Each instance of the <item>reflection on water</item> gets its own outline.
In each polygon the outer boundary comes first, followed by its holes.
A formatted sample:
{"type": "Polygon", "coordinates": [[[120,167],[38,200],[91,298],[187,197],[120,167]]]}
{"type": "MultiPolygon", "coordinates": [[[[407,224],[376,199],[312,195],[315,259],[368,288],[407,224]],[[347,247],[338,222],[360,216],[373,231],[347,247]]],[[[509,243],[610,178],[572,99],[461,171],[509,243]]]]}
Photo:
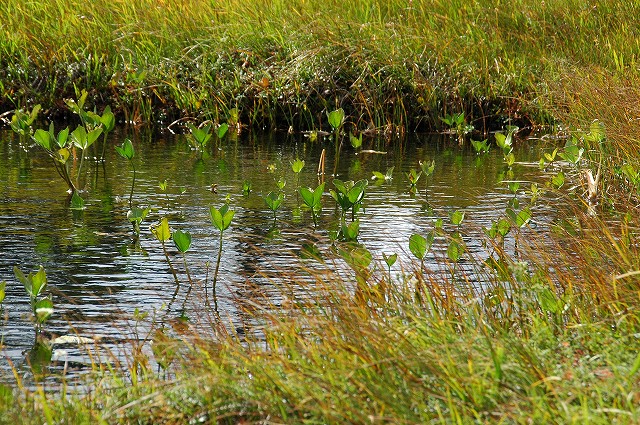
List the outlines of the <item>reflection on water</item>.
{"type": "MultiPolygon", "coordinates": [[[[137,244],[126,216],[132,175],[129,165],[110,148],[104,163],[89,162],[85,211],[71,211],[66,204],[66,187],[44,155],[32,146],[27,155],[11,132],[0,132],[0,280],[8,281],[2,334],[5,356],[19,366],[25,359],[23,352],[32,346],[34,338],[25,291],[13,276],[13,265],[32,271],[41,263],[47,271],[56,311],[47,328],[54,335],[74,334],[100,337],[102,345],[116,346],[132,337],[134,311],[154,313],[168,304],[177,312],[184,303],[186,317],[196,320],[202,312],[204,285],[210,286],[218,247],[218,233],[210,223],[209,206],[220,206],[227,200],[236,213],[231,228],[225,231],[218,292],[221,317],[239,326],[242,318],[233,299],[252,299],[256,284],[268,292],[281,279],[310,279],[299,270],[298,254],[304,244],[317,244],[321,250],[330,246],[329,235],[337,229],[338,214],[333,199],[325,193],[322,213],[316,231],[309,211],[301,207],[297,184],[314,187],[318,184],[317,168],[322,147],[327,149],[326,170],[333,170],[336,162],[334,144],[285,135],[233,138],[211,145],[205,156],[191,150],[184,137],[165,134],[141,135],[115,134],[109,143],[118,145],[126,135],[134,140],[137,176],[133,200],[135,206],[151,208],[137,244]],[[188,267],[196,284],[189,302],[183,303],[187,285],[183,285],[176,302],[171,305],[175,283],[161,247],[149,230],[149,225],[165,215],[173,228],[191,232],[193,243],[187,255],[188,267]],[[274,219],[263,198],[284,178],[285,201],[274,219]],[[289,164],[297,157],[307,162],[298,181],[289,164]],[[243,195],[243,182],[251,182],[252,192],[243,195]],[[166,180],[166,191],[158,185],[166,180]]],[[[401,262],[409,260],[407,241],[412,232],[424,234],[433,228],[433,219],[446,217],[457,208],[466,210],[465,242],[471,251],[483,249],[478,240],[480,229],[501,214],[511,195],[503,182],[506,171],[497,148],[481,157],[448,141],[422,136],[403,141],[366,140],[364,148],[387,153],[359,153],[343,145],[336,170],[340,180],[370,179],[373,171],[383,172],[394,166],[392,181],[370,181],[360,217],[360,242],[371,250],[377,262],[384,253],[398,252],[401,262]],[[418,161],[435,159],[436,173],[418,182],[418,194],[411,195],[405,174],[411,168],[419,169],[418,161]]],[[[524,182],[539,179],[537,168],[539,148],[524,144],[516,152],[515,178],[524,182]]],[[[186,284],[182,257],[170,244],[169,250],[173,265],[186,284]]],[[[444,255],[445,244],[436,245],[428,258],[444,255]]],[[[332,177],[326,176],[328,191],[332,177]]]]}

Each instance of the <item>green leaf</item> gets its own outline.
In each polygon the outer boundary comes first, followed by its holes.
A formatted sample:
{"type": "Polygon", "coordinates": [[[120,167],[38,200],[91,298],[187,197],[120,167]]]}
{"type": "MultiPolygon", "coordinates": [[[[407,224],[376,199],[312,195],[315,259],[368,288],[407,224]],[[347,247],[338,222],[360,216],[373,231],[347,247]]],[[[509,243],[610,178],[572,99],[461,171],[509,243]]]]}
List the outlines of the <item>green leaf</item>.
{"type": "Polygon", "coordinates": [[[84,150],[88,145],[87,134],[86,130],[84,126],[78,126],[71,134],[71,140],[74,145],[79,148],[84,150]]]}
{"type": "Polygon", "coordinates": [[[396,253],[392,254],[388,256],[384,253],[382,254],[385,262],[389,268],[393,266],[397,260],[398,256],[396,253]]]}
{"type": "Polygon", "coordinates": [[[30,274],[30,279],[32,283],[32,292],[34,297],[38,297],[45,288],[47,284],[47,279],[45,271],[43,266],[41,265],[37,273],[32,276],[30,274]]]}
{"type": "Polygon", "coordinates": [[[333,129],[334,131],[340,128],[342,125],[344,121],[345,114],[343,109],[339,107],[339,109],[327,113],[328,121],[330,125],[333,129]]]}
{"type": "Polygon", "coordinates": [[[502,237],[506,236],[509,232],[511,228],[511,226],[510,222],[506,219],[502,218],[497,223],[497,231],[502,237]]]}
{"type": "Polygon", "coordinates": [[[305,161],[303,160],[297,159],[291,163],[291,166],[294,173],[300,173],[303,168],[305,164],[305,161]]]}
{"type": "Polygon", "coordinates": [[[150,208],[143,209],[135,207],[133,208],[127,212],[127,219],[131,222],[140,224],[146,217],[150,211],[150,208]]]}
{"type": "Polygon", "coordinates": [[[457,210],[451,214],[450,219],[452,224],[458,226],[462,223],[463,219],[464,221],[465,214],[462,210],[457,210]]]}
{"type": "Polygon", "coordinates": [[[165,242],[171,238],[171,234],[167,218],[163,217],[158,225],[151,228],[151,230],[156,239],[162,243],[165,242]]]}
{"type": "Polygon", "coordinates": [[[115,126],[115,116],[111,111],[110,107],[106,106],[100,119],[101,124],[104,126],[104,132],[107,133],[113,130],[115,126]]]}
{"type": "Polygon", "coordinates": [[[216,133],[218,138],[221,139],[225,136],[227,132],[229,127],[227,123],[222,123],[218,128],[216,133]]]}
{"type": "Polygon", "coordinates": [[[357,137],[355,136],[351,133],[349,133],[350,138],[350,142],[353,148],[360,148],[362,144],[362,133],[357,137]]]}
{"type": "Polygon", "coordinates": [[[130,139],[126,138],[123,142],[121,146],[115,146],[115,149],[118,154],[122,157],[128,160],[132,160],[135,155],[135,151],[132,143],[130,139]]]}
{"type": "Polygon", "coordinates": [[[68,207],[72,210],[81,210],[85,209],[85,202],[83,198],[76,192],[78,191],[74,191],[71,198],[70,207],[68,207]]]}
{"type": "Polygon", "coordinates": [[[561,170],[558,174],[552,177],[552,184],[558,189],[562,187],[564,185],[565,181],[565,176],[564,174],[561,170]]]}
{"type": "Polygon", "coordinates": [[[409,248],[411,252],[414,256],[420,260],[423,260],[427,252],[428,248],[427,239],[421,235],[417,234],[412,234],[409,239],[409,248]]]}
{"type": "Polygon", "coordinates": [[[419,162],[422,172],[425,176],[429,176],[434,172],[435,168],[435,160],[433,160],[429,163],[425,161],[423,162],[419,162]]]}
{"type": "Polygon", "coordinates": [[[42,147],[48,151],[51,151],[52,142],[51,138],[51,134],[47,131],[41,129],[37,129],[32,137],[35,142],[42,147]]]}
{"type": "Polygon", "coordinates": [[[27,293],[28,294],[32,297],[34,297],[33,293],[31,277],[30,274],[27,278],[24,274],[17,266],[14,266],[13,270],[16,277],[23,285],[27,293]]]}
{"type": "Polygon", "coordinates": [[[192,238],[189,232],[184,232],[180,230],[176,230],[173,234],[173,240],[176,247],[181,253],[187,252],[191,245],[192,238]]]}
{"type": "Polygon", "coordinates": [[[56,141],[58,147],[62,148],[66,146],[69,135],[69,128],[67,125],[67,127],[59,132],[56,141]]]}
{"type": "Polygon", "coordinates": [[[2,281],[1,283],[0,281],[0,304],[4,301],[6,294],[6,281],[2,281]]]}
{"type": "Polygon", "coordinates": [[[36,302],[34,306],[34,311],[36,318],[37,323],[43,324],[54,312],[53,303],[49,298],[45,298],[36,302]]]}
{"type": "Polygon", "coordinates": [[[314,204],[314,199],[313,192],[311,188],[301,187],[299,190],[299,192],[303,200],[303,201],[308,207],[313,208],[314,204]]]}
{"type": "Polygon", "coordinates": [[[456,240],[452,240],[449,244],[448,248],[447,249],[447,255],[450,260],[454,262],[458,262],[461,258],[464,251],[464,249],[462,245],[457,241],[456,240]]]}
{"type": "Polygon", "coordinates": [[[234,211],[229,209],[228,205],[224,204],[219,210],[212,206],[211,205],[210,210],[211,219],[213,224],[218,230],[223,231],[227,229],[230,225],[234,215],[234,211]]]}
{"type": "Polygon", "coordinates": [[[87,147],[91,146],[103,132],[103,128],[101,127],[97,127],[89,132],[87,135],[87,147]]]}
{"type": "Polygon", "coordinates": [[[265,199],[265,203],[268,205],[271,210],[275,212],[280,206],[283,200],[283,196],[282,193],[278,192],[277,193],[272,191],[263,199],[265,199]]]}

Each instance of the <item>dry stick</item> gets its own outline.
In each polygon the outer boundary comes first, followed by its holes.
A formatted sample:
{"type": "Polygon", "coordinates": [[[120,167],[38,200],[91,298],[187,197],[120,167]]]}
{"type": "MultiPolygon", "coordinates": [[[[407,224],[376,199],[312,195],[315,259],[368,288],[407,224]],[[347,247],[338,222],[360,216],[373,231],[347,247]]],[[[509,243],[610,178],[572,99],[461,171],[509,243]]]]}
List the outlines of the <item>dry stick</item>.
{"type": "Polygon", "coordinates": [[[325,170],[324,172],[325,166],[325,159],[326,149],[323,149],[320,156],[319,164],[317,173],[319,177],[320,175],[319,182],[320,184],[324,182],[324,178],[325,170]]]}

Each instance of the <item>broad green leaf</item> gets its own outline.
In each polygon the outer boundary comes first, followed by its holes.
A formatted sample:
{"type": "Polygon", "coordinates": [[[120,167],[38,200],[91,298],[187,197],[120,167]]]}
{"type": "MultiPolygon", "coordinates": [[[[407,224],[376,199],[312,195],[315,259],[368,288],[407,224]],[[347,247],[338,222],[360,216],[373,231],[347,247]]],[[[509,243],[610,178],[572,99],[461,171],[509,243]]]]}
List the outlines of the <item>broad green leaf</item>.
{"type": "Polygon", "coordinates": [[[264,198],[266,203],[272,211],[276,211],[280,206],[283,200],[283,196],[280,192],[276,193],[272,191],[264,198]]]}
{"type": "Polygon", "coordinates": [[[382,254],[385,262],[389,268],[393,266],[397,260],[398,256],[396,253],[394,253],[388,256],[384,253],[382,254]]]}
{"type": "Polygon", "coordinates": [[[452,224],[458,226],[462,223],[463,219],[464,221],[465,214],[462,210],[457,210],[451,214],[450,219],[452,224]]]}
{"type": "Polygon", "coordinates": [[[4,301],[6,293],[6,281],[2,281],[1,283],[0,281],[0,304],[4,301]]]}
{"type": "Polygon", "coordinates": [[[85,202],[83,198],[76,192],[78,191],[74,191],[72,195],[70,204],[69,208],[73,210],[83,210],[85,207],[85,202]]]}
{"type": "Polygon", "coordinates": [[[36,317],[36,321],[41,324],[45,322],[54,312],[53,303],[49,298],[43,298],[35,303],[34,308],[35,315],[36,317]]]}
{"type": "Polygon", "coordinates": [[[121,146],[115,146],[115,149],[118,154],[122,157],[128,160],[132,160],[135,155],[135,151],[132,143],[130,139],[126,138],[123,142],[121,146]]]}
{"type": "Polygon", "coordinates": [[[385,180],[385,175],[382,173],[377,171],[373,171],[372,174],[373,174],[372,178],[374,179],[381,180],[385,180]]]}
{"type": "Polygon", "coordinates": [[[87,135],[87,147],[91,146],[103,132],[103,128],[101,127],[97,127],[89,132],[87,135]]]}
{"type": "Polygon", "coordinates": [[[419,162],[421,169],[425,176],[429,176],[434,172],[435,166],[435,160],[433,160],[429,163],[425,161],[423,162],[419,162]]]}
{"type": "Polygon", "coordinates": [[[34,297],[38,297],[45,288],[47,284],[47,279],[45,271],[43,266],[40,266],[38,272],[33,275],[34,276],[29,276],[32,283],[32,293],[34,297]]]}
{"type": "Polygon", "coordinates": [[[113,130],[115,126],[115,117],[111,110],[109,106],[107,106],[104,110],[102,116],[100,117],[100,121],[104,127],[104,131],[107,133],[113,130]]]}
{"type": "Polygon", "coordinates": [[[511,226],[510,222],[506,219],[503,218],[498,221],[496,226],[497,230],[497,231],[502,237],[506,236],[509,232],[511,228],[511,226]]]}
{"type": "Polygon", "coordinates": [[[558,189],[562,187],[564,185],[565,181],[565,177],[564,173],[561,171],[556,174],[556,175],[552,177],[552,184],[558,189]]]}
{"type": "Polygon", "coordinates": [[[154,226],[151,230],[154,235],[162,244],[171,238],[171,234],[168,221],[166,217],[163,217],[158,225],[154,226]]]}
{"type": "Polygon", "coordinates": [[[181,253],[187,252],[191,245],[192,238],[189,232],[184,232],[180,230],[176,230],[173,234],[173,240],[176,247],[181,253]]]}
{"type": "Polygon", "coordinates": [[[302,187],[298,190],[302,198],[304,203],[309,207],[313,207],[314,205],[314,196],[313,192],[311,188],[302,187]]]}
{"type": "Polygon", "coordinates": [[[409,247],[410,251],[414,256],[420,260],[423,260],[427,252],[427,239],[419,234],[412,234],[409,239],[409,247]]]}
{"type": "Polygon", "coordinates": [[[59,148],[63,148],[66,146],[69,135],[69,128],[67,125],[67,127],[59,132],[57,137],[56,142],[59,148]]]}
{"type": "Polygon", "coordinates": [[[355,136],[351,133],[349,133],[350,138],[350,142],[353,148],[360,148],[362,144],[362,133],[357,137],[355,136]]]}
{"type": "Polygon", "coordinates": [[[313,195],[313,205],[315,206],[319,205],[323,194],[324,192],[325,184],[324,182],[315,188],[313,195]]]}
{"type": "Polygon", "coordinates": [[[458,262],[461,258],[464,251],[463,247],[458,241],[454,240],[452,240],[449,244],[448,248],[447,249],[447,255],[450,260],[454,262],[458,262]]]}
{"type": "Polygon", "coordinates": [[[300,173],[303,168],[305,164],[305,161],[303,160],[297,159],[291,163],[291,166],[294,173],[300,173]]]}
{"type": "Polygon", "coordinates": [[[339,109],[327,113],[328,121],[331,127],[335,130],[339,129],[342,125],[344,121],[344,118],[345,114],[343,109],[339,107],[339,109]]]}
{"type": "Polygon", "coordinates": [[[41,129],[37,129],[32,137],[35,142],[39,145],[48,151],[51,151],[52,142],[51,138],[51,134],[47,131],[41,129]]]}
{"type": "Polygon", "coordinates": [[[88,145],[87,134],[86,129],[82,126],[78,126],[71,134],[71,140],[74,145],[79,148],[84,150],[88,145]]]}
{"type": "Polygon", "coordinates": [[[130,222],[134,222],[141,223],[146,217],[150,211],[150,209],[149,208],[143,209],[135,207],[133,208],[127,212],[127,218],[130,222]]]}
{"type": "Polygon", "coordinates": [[[216,133],[218,138],[221,139],[225,136],[227,132],[229,127],[227,123],[222,123],[218,128],[216,133]]]}

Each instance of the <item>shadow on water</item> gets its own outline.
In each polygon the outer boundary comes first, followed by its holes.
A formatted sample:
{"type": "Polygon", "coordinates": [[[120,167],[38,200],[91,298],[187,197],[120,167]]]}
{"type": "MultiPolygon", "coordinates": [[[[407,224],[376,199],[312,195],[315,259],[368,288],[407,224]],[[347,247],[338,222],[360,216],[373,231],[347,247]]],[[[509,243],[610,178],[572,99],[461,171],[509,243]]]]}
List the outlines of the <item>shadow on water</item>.
{"type": "MultiPolygon", "coordinates": [[[[28,300],[12,272],[14,264],[25,270],[35,270],[40,263],[46,269],[56,312],[46,327],[51,336],[73,334],[100,339],[99,345],[113,350],[130,341],[137,326],[145,326],[133,319],[136,312],[173,321],[182,314],[194,322],[203,314],[203,286],[211,284],[220,234],[210,223],[209,208],[227,202],[236,212],[231,226],[224,234],[224,247],[218,287],[220,317],[240,330],[247,319],[234,300],[254,300],[257,305],[265,293],[272,294],[271,302],[278,306],[281,292],[276,289],[279,279],[312,284],[313,278],[300,270],[299,253],[304,245],[316,245],[323,252],[331,246],[330,236],[337,231],[339,213],[328,192],[333,177],[327,174],[323,208],[315,231],[310,211],[301,207],[297,177],[289,164],[298,157],[306,162],[299,178],[299,186],[318,186],[318,164],[323,147],[327,152],[325,172],[329,173],[335,163],[331,140],[313,142],[306,138],[281,135],[233,138],[211,144],[205,156],[192,151],[184,137],[165,134],[127,135],[116,133],[111,136],[111,145],[120,144],[124,136],[132,137],[136,150],[135,163],[137,173],[132,205],[150,209],[137,241],[127,217],[131,172],[127,162],[107,148],[105,162],[89,167],[88,190],[84,194],[86,210],[72,211],[65,202],[66,186],[56,174],[47,157],[31,146],[28,155],[11,132],[0,132],[0,279],[8,282],[2,336],[5,358],[18,367],[24,367],[25,353],[34,343],[28,300]],[[177,300],[171,300],[176,286],[160,244],[148,228],[163,217],[167,217],[172,228],[190,232],[193,240],[186,259],[194,282],[193,294],[185,305],[183,299],[188,285],[181,285],[177,300]],[[277,181],[285,180],[283,205],[276,213],[276,221],[263,198],[271,191],[278,190],[277,181]],[[252,192],[242,193],[243,183],[250,181],[252,192]],[[170,313],[161,311],[171,305],[170,313]]],[[[461,208],[466,212],[464,238],[469,251],[482,252],[481,229],[502,213],[511,195],[503,181],[506,177],[501,153],[497,148],[482,156],[457,146],[457,141],[425,136],[412,137],[400,143],[381,140],[366,141],[362,152],[343,145],[336,177],[342,180],[368,179],[363,211],[359,212],[360,240],[372,253],[375,261],[380,261],[383,253],[399,253],[400,262],[409,263],[408,240],[412,233],[424,234],[433,229],[433,221],[461,208]],[[417,182],[417,193],[410,194],[406,173],[420,162],[434,159],[437,167],[434,174],[417,182]],[[373,171],[385,172],[393,167],[392,180],[371,181],[373,171]]],[[[526,183],[541,179],[537,166],[539,147],[522,142],[516,153],[515,178],[526,183]]],[[[181,256],[170,242],[169,253],[180,279],[187,283],[181,256]]],[[[445,256],[446,245],[437,243],[424,264],[437,270],[441,265],[432,259],[445,256]]],[[[542,220],[553,212],[539,207],[536,219],[542,220]]],[[[68,355],[80,365],[87,361],[85,357],[68,355]]]]}

